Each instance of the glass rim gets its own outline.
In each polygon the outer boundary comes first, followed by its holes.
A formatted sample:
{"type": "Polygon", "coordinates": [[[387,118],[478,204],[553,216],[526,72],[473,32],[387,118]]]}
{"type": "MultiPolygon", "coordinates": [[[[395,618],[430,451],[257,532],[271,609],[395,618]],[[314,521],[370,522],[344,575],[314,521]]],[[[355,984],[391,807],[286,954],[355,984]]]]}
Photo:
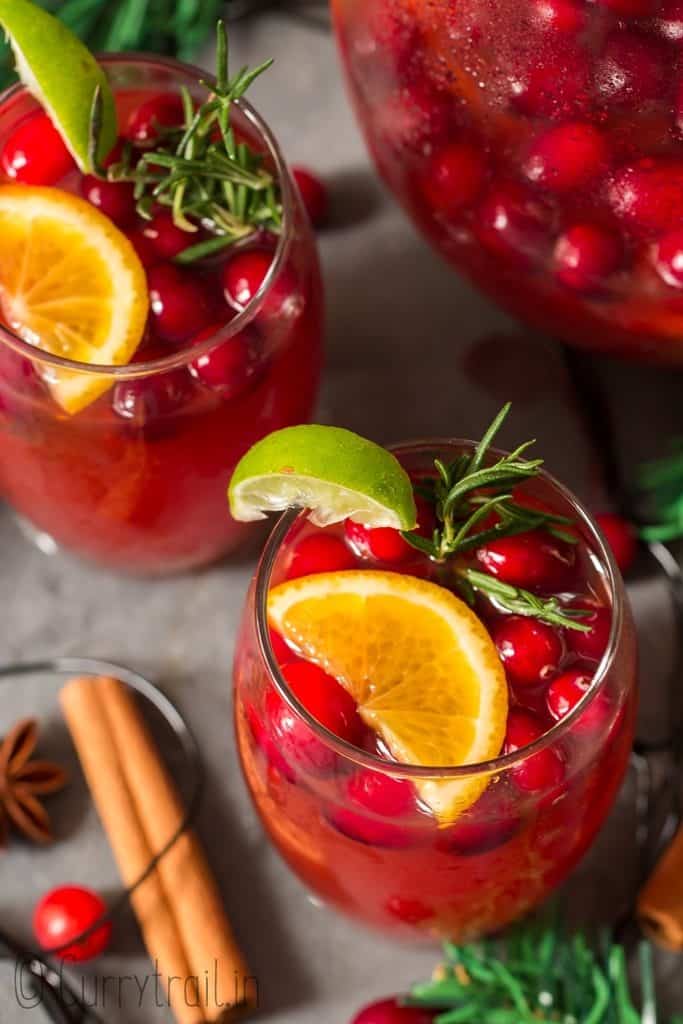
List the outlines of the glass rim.
{"type": "MultiPolygon", "coordinates": [[[[257,292],[243,309],[219,330],[195,346],[189,346],[162,358],[137,363],[110,365],[85,363],[52,354],[24,340],[7,327],[0,325],[0,343],[29,359],[53,368],[77,372],[84,375],[105,376],[118,379],[133,379],[181,368],[205,353],[237,336],[257,315],[286,260],[292,243],[296,197],[290,171],[278,142],[266,121],[246,99],[240,97],[235,104],[251,127],[256,131],[274,165],[281,192],[283,214],[281,227],[270,266],[257,292]]],[[[215,76],[194,64],[146,52],[100,53],[96,58],[103,66],[130,65],[152,65],[191,77],[197,81],[201,78],[210,83],[215,82],[215,76]]],[[[23,93],[31,95],[24,83],[16,82],[0,93],[0,109],[9,101],[23,93]]]]}
{"type": "MultiPolygon", "coordinates": [[[[267,617],[267,599],[273,567],[284,538],[295,521],[304,516],[304,510],[293,508],[283,513],[270,533],[257,567],[255,581],[255,611],[258,645],[270,679],[283,699],[325,745],[341,757],[368,769],[403,778],[418,780],[428,778],[465,779],[486,774],[492,775],[511,769],[551,746],[568,733],[576,722],[602,691],[616,656],[624,624],[625,591],[622,577],[613,554],[597,523],[580,499],[551,473],[542,468],[537,478],[547,483],[568,502],[579,523],[588,532],[593,549],[606,573],[606,580],[612,600],[612,614],[609,640],[603,656],[594,672],[590,687],[572,710],[532,743],[513,752],[499,755],[486,761],[458,766],[421,766],[386,760],[377,755],[364,751],[330,731],[309,712],[292,691],[281,672],[272,648],[267,617]]],[[[421,439],[387,446],[394,453],[434,452],[439,449],[454,447],[475,447],[477,442],[466,439],[440,437],[428,440],[421,439]]],[[[505,454],[502,450],[492,447],[491,454],[505,454]]]]}

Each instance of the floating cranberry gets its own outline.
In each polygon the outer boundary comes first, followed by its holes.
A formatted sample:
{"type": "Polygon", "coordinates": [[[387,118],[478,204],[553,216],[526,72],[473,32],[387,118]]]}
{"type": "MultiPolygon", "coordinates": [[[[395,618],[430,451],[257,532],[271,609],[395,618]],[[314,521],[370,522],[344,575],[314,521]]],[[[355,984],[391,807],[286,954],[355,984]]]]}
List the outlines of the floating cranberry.
{"type": "Polygon", "coordinates": [[[683,288],[683,229],[677,229],[663,236],[657,244],[655,252],[655,265],[662,278],[670,287],[683,288]]]}
{"type": "Polygon", "coordinates": [[[541,134],[533,143],[525,164],[525,173],[530,180],[553,192],[571,191],[589,183],[607,170],[609,159],[609,147],[605,136],[591,124],[577,121],[564,123],[550,128],[541,134]]]}
{"type": "Polygon", "coordinates": [[[683,0],[665,0],[659,12],[656,22],[657,27],[661,35],[670,42],[678,44],[683,43],[683,0]]]}
{"type": "Polygon", "coordinates": [[[586,15],[581,5],[573,0],[535,0],[533,7],[534,11],[536,24],[543,29],[570,35],[579,33],[586,26],[586,15]]]}
{"type": "MultiPolygon", "coordinates": [[[[558,752],[549,746],[535,754],[528,756],[513,767],[510,774],[519,788],[527,792],[551,792],[560,786],[564,777],[564,764],[558,752]]],[[[505,753],[511,753],[520,750],[537,741],[544,733],[544,728],[539,718],[530,712],[519,709],[514,709],[509,713],[505,745],[505,753]]]]}
{"type": "Polygon", "coordinates": [[[502,786],[490,784],[475,805],[452,826],[441,834],[438,844],[440,849],[462,856],[472,856],[489,852],[501,846],[512,838],[519,830],[522,824],[517,803],[509,793],[500,793],[502,786]]]}
{"type": "Polygon", "coordinates": [[[453,143],[435,152],[428,162],[421,179],[421,187],[430,208],[443,211],[446,215],[452,215],[469,206],[476,200],[482,189],[486,172],[486,162],[481,150],[468,143],[453,143]]]}
{"type": "Polygon", "coordinates": [[[625,574],[631,567],[635,559],[637,551],[637,535],[633,525],[622,517],[612,513],[600,513],[595,515],[595,519],[603,532],[611,549],[620,570],[625,574]]]}
{"type": "Polygon", "coordinates": [[[186,271],[181,270],[171,264],[158,264],[148,269],[148,279],[152,326],[155,334],[164,341],[177,344],[185,341],[210,324],[214,313],[208,296],[201,282],[186,271]]]}
{"type": "Polygon", "coordinates": [[[538,200],[530,190],[513,182],[495,185],[487,194],[478,209],[475,230],[481,244],[495,253],[525,265],[543,257],[549,241],[550,217],[548,209],[538,200]]]}
{"type": "Polygon", "coordinates": [[[136,252],[143,266],[147,269],[161,262],[161,259],[151,240],[145,236],[141,227],[137,226],[126,234],[136,252]]]}
{"type": "Polygon", "coordinates": [[[133,185],[125,182],[111,182],[103,180],[92,175],[86,175],[81,178],[80,185],[81,193],[89,202],[103,213],[119,227],[124,227],[133,221],[136,215],[133,185]]]}
{"type": "Polygon", "coordinates": [[[0,167],[5,175],[9,178],[28,185],[50,186],[55,184],[68,173],[75,169],[75,163],[61,136],[45,112],[36,112],[23,119],[5,141],[0,151],[0,167]]]}
{"type": "Polygon", "coordinates": [[[605,281],[620,265],[622,254],[622,246],[616,235],[607,229],[590,223],[578,223],[568,228],[558,239],[555,246],[553,261],[555,276],[561,284],[576,291],[585,292],[599,288],[605,281]]]}
{"type": "MultiPolygon", "coordinates": [[[[242,332],[200,355],[189,364],[189,370],[193,377],[205,386],[226,398],[233,399],[247,391],[259,374],[259,362],[247,332],[242,332]]],[[[192,341],[193,347],[201,344],[216,334],[225,325],[215,324],[201,331],[192,341]]]]}
{"type": "Polygon", "coordinates": [[[245,308],[259,290],[273,261],[273,254],[269,249],[257,248],[242,251],[236,254],[225,264],[222,274],[222,279],[226,300],[238,310],[245,308]]]}
{"type": "Polygon", "coordinates": [[[590,108],[590,82],[585,58],[577,47],[568,45],[564,39],[556,48],[556,52],[549,58],[538,58],[530,62],[520,74],[511,76],[511,103],[523,113],[531,117],[542,117],[560,119],[576,116],[590,108]]]}
{"type": "Polygon", "coordinates": [[[415,797],[412,785],[406,780],[394,779],[380,772],[368,770],[358,772],[349,779],[346,788],[346,804],[331,811],[329,818],[332,825],[348,837],[365,844],[387,848],[403,848],[414,845],[418,839],[418,831],[393,820],[404,818],[415,810],[415,797]]]}
{"type": "Polygon", "coordinates": [[[170,371],[152,374],[145,377],[123,381],[115,385],[112,394],[112,407],[115,413],[130,424],[135,430],[142,429],[149,440],[165,436],[170,426],[169,420],[189,401],[192,390],[192,380],[183,368],[170,371]]]}
{"type": "Polygon", "coordinates": [[[33,918],[33,929],[40,947],[45,950],[67,946],[55,955],[62,959],[75,962],[89,961],[101,955],[109,945],[112,929],[111,921],[104,923],[85,939],[72,945],[68,945],[72,940],[95,924],[107,911],[106,904],[99,894],[89,889],[73,885],[67,885],[55,889],[47,893],[36,906],[33,918]]]}
{"type": "Polygon", "coordinates": [[[391,528],[369,528],[349,519],[345,523],[345,535],[357,553],[365,557],[371,557],[383,562],[394,563],[399,563],[405,560],[415,551],[403,538],[398,530],[391,528]]]}
{"type": "Polygon", "coordinates": [[[553,680],[549,686],[546,699],[549,712],[555,720],[560,720],[570,713],[588,691],[592,682],[592,676],[581,669],[571,669],[553,680]]]}
{"type": "Polygon", "coordinates": [[[286,578],[291,579],[322,572],[333,572],[347,570],[354,568],[355,562],[353,555],[340,537],[323,533],[312,533],[300,541],[293,550],[286,578]]]}
{"type": "Polygon", "coordinates": [[[420,924],[435,916],[434,910],[424,903],[422,900],[398,896],[392,896],[386,902],[385,909],[391,916],[404,923],[415,926],[420,924]]]}
{"type": "Polygon", "coordinates": [[[192,245],[197,241],[195,236],[183,230],[175,224],[172,214],[163,210],[156,213],[152,219],[141,228],[141,233],[148,241],[159,260],[172,260],[182,251],[192,245]]]}
{"type": "Polygon", "coordinates": [[[353,1018],[350,1024],[432,1024],[434,1018],[431,1012],[417,1008],[401,1006],[397,999],[388,999],[369,1005],[353,1018]]]}
{"type": "Polygon", "coordinates": [[[317,228],[323,224],[327,216],[329,204],[327,190],[320,178],[307,168],[300,166],[292,167],[292,174],[301,194],[303,203],[312,225],[317,228]]]}
{"type": "Polygon", "coordinates": [[[181,97],[176,93],[165,93],[152,97],[141,104],[130,116],[125,132],[125,137],[140,144],[153,143],[158,137],[161,129],[183,126],[185,118],[181,97]]]}
{"type": "Polygon", "coordinates": [[[603,51],[596,64],[594,80],[597,93],[601,99],[612,105],[638,105],[661,97],[667,81],[670,62],[665,45],[656,39],[634,31],[613,32],[608,38],[603,51]]]}
{"type": "Polygon", "coordinates": [[[493,628],[492,635],[507,674],[512,683],[519,686],[533,686],[548,680],[557,672],[563,653],[562,639],[553,627],[545,623],[529,617],[514,615],[509,615],[499,620],[493,628]]]}
{"type": "Polygon", "coordinates": [[[580,657],[596,661],[601,660],[608,646],[612,620],[611,611],[607,608],[591,604],[587,601],[571,601],[571,608],[582,608],[589,613],[580,619],[581,624],[590,627],[588,631],[582,631],[573,629],[565,631],[567,644],[572,651],[580,657]]]}
{"type": "Polygon", "coordinates": [[[252,705],[246,704],[245,709],[245,715],[254,741],[263,754],[270,768],[274,769],[288,781],[294,782],[296,777],[292,767],[286,759],[279,747],[277,740],[258,711],[252,705]]]}
{"type": "Polygon", "coordinates": [[[526,589],[540,587],[561,589],[575,563],[575,552],[572,545],[553,537],[543,529],[523,533],[494,539],[476,551],[476,558],[490,574],[506,583],[526,589]]]}
{"type": "Polygon", "coordinates": [[[597,0],[602,6],[606,7],[619,16],[636,17],[647,17],[656,14],[660,0],[597,0]]]}
{"type": "Polygon", "coordinates": [[[394,778],[384,772],[369,770],[358,770],[347,782],[346,794],[350,802],[379,816],[388,817],[401,817],[415,812],[415,793],[412,784],[406,779],[394,778]]]}
{"type": "Polygon", "coordinates": [[[663,234],[683,223],[683,159],[662,158],[645,158],[633,164],[623,167],[616,173],[608,191],[608,199],[614,212],[629,227],[637,232],[663,234]]]}
{"type": "MultiPolygon", "coordinates": [[[[292,692],[317,721],[340,738],[356,744],[362,736],[363,728],[354,701],[335,679],[318,666],[310,662],[298,660],[284,666],[281,671],[292,692]]],[[[316,736],[308,725],[287,703],[275,689],[271,687],[266,696],[266,716],[273,736],[288,762],[323,773],[333,771],[336,761],[336,754],[316,736]]]]}

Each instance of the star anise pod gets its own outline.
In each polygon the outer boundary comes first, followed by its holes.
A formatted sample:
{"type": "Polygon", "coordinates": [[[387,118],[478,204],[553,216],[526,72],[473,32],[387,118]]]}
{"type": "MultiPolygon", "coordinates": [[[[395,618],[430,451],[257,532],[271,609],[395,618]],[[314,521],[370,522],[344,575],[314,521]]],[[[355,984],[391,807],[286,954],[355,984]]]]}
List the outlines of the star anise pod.
{"type": "Polygon", "coordinates": [[[5,846],[13,829],[36,843],[45,844],[54,840],[49,817],[40,798],[61,790],[67,781],[67,774],[61,766],[52,762],[31,759],[36,748],[38,737],[38,725],[34,719],[25,719],[17,723],[0,743],[0,847],[5,846]]]}

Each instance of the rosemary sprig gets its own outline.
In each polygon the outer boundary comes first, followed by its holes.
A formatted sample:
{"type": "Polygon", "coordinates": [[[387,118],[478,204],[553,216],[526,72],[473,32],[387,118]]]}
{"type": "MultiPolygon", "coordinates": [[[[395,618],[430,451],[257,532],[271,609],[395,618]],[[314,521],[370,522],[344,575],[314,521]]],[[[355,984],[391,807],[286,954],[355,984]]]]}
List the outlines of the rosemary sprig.
{"type": "MultiPolygon", "coordinates": [[[[636,1008],[629,982],[624,948],[607,940],[603,953],[597,953],[584,934],[566,935],[557,923],[551,926],[536,923],[519,926],[502,939],[461,946],[445,944],[444,960],[437,968],[431,980],[415,986],[405,1002],[409,1005],[436,1010],[435,1024],[576,1024],[655,1024],[657,1013],[651,949],[645,942],[639,951],[642,998],[640,1009],[636,1008]]],[[[673,1018],[670,1024],[679,1024],[681,1018],[673,1018]]]]}
{"type": "Polygon", "coordinates": [[[659,459],[645,464],[640,469],[637,483],[645,501],[648,523],[640,529],[641,536],[647,541],[671,541],[683,537],[683,439],[679,439],[674,445],[670,454],[659,459]]]}
{"type": "Polygon", "coordinates": [[[541,528],[571,544],[577,541],[565,528],[572,522],[568,518],[525,506],[516,501],[510,489],[521,482],[537,476],[543,463],[542,459],[525,459],[524,454],[535,441],[528,441],[490,465],[486,465],[486,459],[492,444],[510,410],[509,402],[500,411],[471,455],[463,454],[449,464],[435,458],[436,478],[421,481],[417,491],[435,506],[438,525],[429,539],[415,532],[405,532],[403,536],[409,544],[441,563],[456,554],[466,552],[497,538],[541,528]],[[481,526],[493,516],[496,520],[493,526],[481,526]]]}
{"type": "Polygon", "coordinates": [[[457,571],[459,579],[464,585],[464,589],[467,597],[469,589],[481,592],[492,598],[498,606],[504,610],[516,614],[536,618],[548,623],[581,632],[590,632],[591,626],[581,623],[580,619],[588,616],[592,613],[586,609],[574,609],[563,606],[556,597],[542,598],[526,590],[507,584],[488,574],[474,569],[465,568],[457,571]]]}
{"type": "Polygon", "coordinates": [[[159,128],[156,143],[139,158],[139,149],[126,145],[119,161],[108,168],[107,176],[110,180],[133,182],[138,214],[145,219],[151,219],[155,205],[171,208],[175,224],[191,236],[202,228],[214,236],[189,245],[175,258],[182,263],[190,263],[212,254],[261,229],[279,233],[282,222],[282,210],[277,182],[263,164],[262,156],[245,143],[237,141],[231,121],[232,106],[247,90],[254,80],[273,63],[269,60],[253,69],[245,67],[230,78],[227,33],[224,21],[218,21],[216,83],[200,82],[209,92],[209,98],[196,109],[187,88],[181,90],[184,112],[184,123],[168,128],[159,128]]]}

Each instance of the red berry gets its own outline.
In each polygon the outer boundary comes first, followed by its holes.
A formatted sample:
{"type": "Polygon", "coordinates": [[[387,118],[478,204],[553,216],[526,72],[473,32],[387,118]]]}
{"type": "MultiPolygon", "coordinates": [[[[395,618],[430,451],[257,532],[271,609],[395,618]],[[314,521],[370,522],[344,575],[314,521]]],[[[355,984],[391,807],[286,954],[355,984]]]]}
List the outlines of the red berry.
{"type": "Polygon", "coordinates": [[[637,535],[633,525],[620,516],[612,513],[595,514],[595,519],[603,532],[610,547],[620,570],[625,574],[631,567],[635,559],[637,551],[637,535]]]}
{"type": "Polygon", "coordinates": [[[481,150],[468,143],[451,143],[447,146],[436,151],[430,159],[422,176],[421,187],[430,208],[443,211],[446,215],[452,215],[473,203],[481,191],[484,182],[486,170],[486,162],[481,150]]]}
{"type": "Polygon", "coordinates": [[[225,296],[227,301],[238,310],[245,308],[259,290],[272,263],[273,255],[270,250],[262,249],[252,249],[242,251],[236,254],[223,266],[222,279],[225,296]]]}
{"type": "Polygon", "coordinates": [[[517,803],[508,792],[505,792],[505,787],[489,784],[483,795],[466,814],[462,815],[454,825],[441,834],[438,845],[441,850],[463,856],[472,856],[489,852],[501,846],[519,831],[522,823],[517,803]]]}
{"type": "Polygon", "coordinates": [[[595,661],[600,661],[608,646],[611,629],[612,618],[610,610],[601,606],[597,606],[586,601],[570,601],[571,608],[584,608],[590,613],[580,619],[581,624],[591,627],[587,632],[572,629],[566,631],[566,642],[570,649],[580,657],[595,661]]]}
{"type": "Polygon", "coordinates": [[[266,759],[270,768],[274,769],[290,782],[294,782],[296,776],[291,766],[279,748],[278,742],[256,709],[251,705],[245,705],[245,715],[254,740],[266,759]]]}
{"type": "Polygon", "coordinates": [[[593,676],[580,669],[570,669],[553,680],[549,686],[546,698],[548,709],[555,720],[558,721],[568,715],[579,702],[590,688],[593,676]]]}
{"type": "Polygon", "coordinates": [[[161,259],[151,240],[145,236],[141,227],[135,227],[133,230],[128,232],[127,236],[138,256],[143,266],[147,269],[161,262],[161,259]]]}
{"type": "Polygon", "coordinates": [[[116,384],[112,392],[112,407],[115,413],[130,425],[133,431],[142,430],[149,440],[164,437],[171,430],[172,419],[189,400],[192,392],[192,380],[183,368],[160,373],[155,373],[144,377],[121,381],[116,384]]]}
{"type": "MultiPolygon", "coordinates": [[[[564,777],[564,764],[558,753],[552,747],[547,747],[537,753],[527,757],[511,769],[511,775],[518,787],[527,792],[551,792],[560,786],[564,777]]],[[[511,753],[524,748],[539,739],[545,732],[539,719],[530,712],[515,708],[509,712],[505,745],[505,753],[511,753]]]]}
{"type": "Polygon", "coordinates": [[[493,628],[492,635],[507,674],[512,683],[521,686],[533,686],[548,680],[557,672],[563,653],[563,644],[560,636],[550,625],[529,617],[514,615],[509,615],[499,620],[493,628]]]}
{"type": "Polygon", "coordinates": [[[620,265],[622,253],[621,243],[617,236],[607,229],[590,223],[571,225],[559,238],[556,243],[553,257],[555,276],[560,283],[576,291],[590,291],[600,286],[620,265]]]}
{"type": "Polygon", "coordinates": [[[414,550],[403,538],[398,530],[391,528],[369,528],[349,519],[345,523],[345,534],[355,551],[361,556],[374,558],[380,561],[395,563],[402,562],[412,554],[414,550]]]}
{"type": "Polygon", "coordinates": [[[295,547],[292,553],[286,578],[291,579],[316,573],[341,571],[354,568],[355,562],[353,555],[343,541],[337,536],[320,532],[310,534],[301,540],[295,547]]]}
{"type": "Polygon", "coordinates": [[[417,1008],[401,1006],[396,999],[388,999],[369,1005],[354,1017],[350,1024],[432,1024],[434,1018],[431,1012],[417,1008]]]}
{"type": "Polygon", "coordinates": [[[633,31],[619,31],[611,34],[608,38],[601,56],[596,65],[594,76],[595,85],[600,98],[612,105],[627,105],[631,107],[660,98],[666,86],[670,63],[666,47],[658,40],[633,31]]]}
{"type": "Polygon", "coordinates": [[[476,551],[476,558],[491,575],[514,586],[530,589],[541,587],[552,589],[561,589],[575,563],[575,552],[573,546],[553,537],[544,530],[539,529],[490,541],[476,551]]]}
{"type": "Polygon", "coordinates": [[[672,43],[680,44],[683,40],[683,4],[682,0],[665,0],[660,10],[656,20],[657,27],[662,36],[672,43]]]}
{"type": "Polygon", "coordinates": [[[659,157],[655,158],[645,158],[633,164],[623,167],[616,173],[608,191],[608,199],[614,212],[630,228],[641,233],[664,234],[683,221],[683,160],[659,157]]]}
{"type": "Polygon", "coordinates": [[[46,186],[54,185],[76,167],[75,163],[62,138],[46,113],[36,112],[23,119],[5,141],[0,152],[0,168],[7,177],[23,184],[46,186]]]}
{"type": "Polygon", "coordinates": [[[318,177],[305,167],[299,166],[292,168],[292,173],[300,192],[304,206],[311,222],[314,227],[320,227],[326,219],[328,210],[328,196],[326,187],[318,177]]]}
{"type": "Polygon", "coordinates": [[[330,823],[347,837],[371,846],[399,849],[415,845],[419,837],[418,831],[399,822],[416,809],[413,786],[406,780],[394,779],[382,773],[368,770],[358,772],[349,779],[346,789],[346,804],[333,809],[329,815],[330,823]]]}
{"type": "Polygon", "coordinates": [[[530,180],[554,192],[571,191],[585,185],[606,171],[609,159],[609,146],[603,134],[590,124],[578,121],[561,124],[550,128],[534,140],[525,164],[525,173],[530,180]]]}
{"type": "MultiPolygon", "coordinates": [[[[78,886],[64,886],[55,889],[45,895],[36,906],[33,918],[33,927],[36,938],[41,948],[47,950],[67,944],[90,927],[108,911],[104,900],[94,891],[78,886]]],[[[102,954],[109,945],[112,929],[111,922],[106,922],[91,935],[79,943],[71,945],[55,955],[62,959],[77,962],[89,961],[102,954]]]]}
{"type": "Polygon", "coordinates": [[[81,178],[80,184],[81,194],[85,198],[118,226],[123,227],[132,222],[136,215],[133,185],[129,183],[104,181],[92,175],[86,175],[81,178]]]}
{"type": "Polygon", "coordinates": [[[350,802],[376,815],[384,817],[402,817],[415,811],[415,793],[412,785],[408,780],[395,778],[383,772],[368,769],[358,771],[348,779],[346,794],[350,802]]]}
{"type": "MultiPolygon", "coordinates": [[[[227,398],[234,399],[248,389],[258,373],[259,365],[246,334],[238,334],[197,357],[189,365],[189,370],[193,377],[205,386],[227,398]]],[[[216,334],[225,325],[217,324],[202,330],[192,341],[192,345],[199,345],[216,334]]]]}
{"type": "Polygon", "coordinates": [[[550,216],[547,209],[529,189],[515,183],[505,183],[494,186],[485,197],[478,210],[475,228],[477,236],[484,246],[495,253],[525,265],[542,258],[549,243],[550,216]]]}
{"type": "Polygon", "coordinates": [[[149,242],[153,251],[160,260],[172,260],[182,251],[192,245],[197,241],[196,237],[176,226],[171,213],[164,211],[158,211],[154,217],[141,228],[141,233],[149,242]]]}
{"type": "Polygon", "coordinates": [[[373,126],[377,136],[387,145],[394,149],[401,147],[408,149],[423,146],[427,143],[433,146],[447,135],[450,109],[447,96],[431,87],[425,82],[413,82],[404,85],[382,102],[378,103],[372,112],[373,126]]]}
{"type": "Polygon", "coordinates": [[[140,105],[130,116],[125,133],[126,138],[141,144],[154,142],[158,137],[160,128],[183,126],[185,120],[183,106],[181,98],[177,93],[164,93],[152,97],[140,105]]]}
{"type": "Polygon", "coordinates": [[[536,23],[543,29],[565,34],[575,34],[581,31],[587,22],[585,12],[580,5],[572,0],[534,0],[534,10],[536,23]]]}
{"type": "Polygon", "coordinates": [[[655,266],[663,279],[670,287],[683,288],[683,229],[676,229],[663,236],[657,245],[655,253],[655,266]]]}
{"type": "Polygon", "coordinates": [[[564,119],[583,112],[590,107],[590,85],[587,62],[581,51],[576,46],[569,46],[563,39],[556,47],[556,52],[547,57],[535,58],[520,74],[511,76],[511,102],[521,112],[531,117],[541,117],[557,119],[564,119]]]}
{"type": "Polygon", "coordinates": [[[428,906],[421,900],[396,896],[392,896],[387,901],[385,905],[386,911],[393,917],[402,922],[413,926],[418,925],[435,916],[433,909],[428,906]]]}
{"type": "Polygon", "coordinates": [[[152,326],[155,334],[164,341],[177,344],[187,340],[199,330],[203,329],[211,323],[213,312],[206,291],[198,279],[170,264],[158,264],[148,269],[148,279],[152,326]]]}

